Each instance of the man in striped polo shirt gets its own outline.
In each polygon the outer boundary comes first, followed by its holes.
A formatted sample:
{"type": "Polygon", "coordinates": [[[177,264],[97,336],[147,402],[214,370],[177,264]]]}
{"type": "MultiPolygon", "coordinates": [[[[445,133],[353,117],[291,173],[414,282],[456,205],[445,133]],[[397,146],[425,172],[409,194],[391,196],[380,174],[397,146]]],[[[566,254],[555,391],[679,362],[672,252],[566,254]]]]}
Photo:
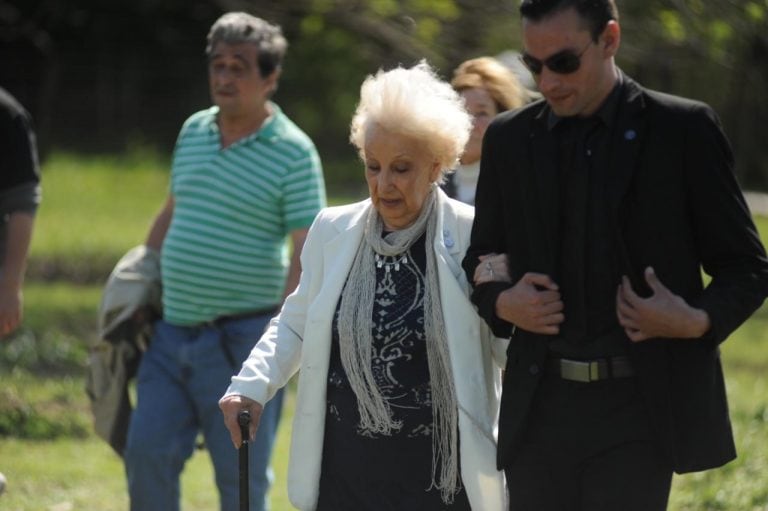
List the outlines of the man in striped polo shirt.
{"type": "MultiPolygon", "coordinates": [[[[308,228],[326,199],[320,160],[312,141],[269,100],[276,88],[287,43],[278,27],[245,13],[227,13],[214,23],[208,35],[209,85],[214,106],[191,116],[182,127],[174,153],[169,199],[153,223],[145,245],[160,251],[163,292],[163,319],[155,324],[154,337],[139,366],[137,407],[131,418],[125,457],[132,511],[171,511],[179,508],[179,477],[185,461],[191,456],[197,435],[202,432],[214,465],[222,510],[238,509],[238,460],[218,408],[218,400],[283,299],[297,285],[300,273],[299,256],[308,228]],[[294,248],[289,262],[285,243],[290,236],[294,248]]],[[[277,394],[265,408],[255,441],[251,445],[251,510],[264,510],[270,481],[269,461],[283,398],[277,394]]]]}

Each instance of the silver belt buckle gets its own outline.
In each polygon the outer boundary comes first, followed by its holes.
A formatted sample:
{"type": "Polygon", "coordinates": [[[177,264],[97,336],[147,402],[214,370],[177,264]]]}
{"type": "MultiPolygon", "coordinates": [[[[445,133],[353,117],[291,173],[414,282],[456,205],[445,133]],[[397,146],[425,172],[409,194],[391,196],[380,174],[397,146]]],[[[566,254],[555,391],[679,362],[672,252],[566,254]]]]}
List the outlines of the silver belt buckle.
{"type": "Polygon", "coordinates": [[[560,360],[561,372],[561,377],[569,380],[586,383],[599,380],[599,367],[597,361],[585,362],[586,361],[560,360]]]}

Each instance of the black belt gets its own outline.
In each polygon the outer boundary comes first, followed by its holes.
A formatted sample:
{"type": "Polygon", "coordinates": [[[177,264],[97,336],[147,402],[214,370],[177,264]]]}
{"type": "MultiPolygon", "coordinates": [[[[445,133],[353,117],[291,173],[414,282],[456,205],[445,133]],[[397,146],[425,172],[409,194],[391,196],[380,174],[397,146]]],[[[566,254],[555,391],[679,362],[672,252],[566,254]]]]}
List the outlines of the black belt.
{"type": "Polygon", "coordinates": [[[587,383],[597,381],[615,378],[623,378],[632,376],[636,374],[629,358],[625,356],[617,356],[601,359],[584,361],[565,359],[549,359],[547,368],[549,373],[556,375],[563,379],[567,380],[587,383]]]}
{"type": "Polygon", "coordinates": [[[246,311],[246,312],[220,316],[211,321],[204,324],[206,326],[219,326],[226,322],[257,317],[269,314],[274,314],[279,311],[280,307],[278,305],[266,308],[246,311]]]}
{"type": "MultiPolygon", "coordinates": [[[[222,349],[227,360],[232,369],[236,371],[240,368],[228,344],[228,337],[225,329],[222,328],[224,323],[231,321],[251,318],[263,316],[269,314],[273,315],[279,311],[279,306],[275,306],[268,308],[248,311],[241,313],[220,316],[211,321],[202,324],[201,326],[214,328],[219,332],[222,349]]],[[[258,338],[254,340],[254,345],[258,340],[258,338]]]]}

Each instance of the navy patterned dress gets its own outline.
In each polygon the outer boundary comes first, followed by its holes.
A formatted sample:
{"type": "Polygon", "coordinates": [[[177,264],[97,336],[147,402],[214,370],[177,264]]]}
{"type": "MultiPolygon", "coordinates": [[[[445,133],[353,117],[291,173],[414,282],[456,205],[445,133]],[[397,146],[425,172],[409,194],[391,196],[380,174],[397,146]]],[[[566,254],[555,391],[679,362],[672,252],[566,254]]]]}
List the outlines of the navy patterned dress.
{"type": "Polygon", "coordinates": [[[425,256],[425,236],[421,236],[402,257],[388,258],[376,270],[377,281],[372,322],[373,346],[372,369],[377,385],[392,411],[394,419],[402,422],[402,427],[389,436],[363,431],[360,426],[356,398],[350,387],[340,358],[337,322],[333,322],[332,345],[327,386],[327,407],[318,511],[390,511],[471,510],[463,489],[455,496],[452,505],[444,504],[438,490],[431,488],[433,415],[424,328],[425,256]]]}

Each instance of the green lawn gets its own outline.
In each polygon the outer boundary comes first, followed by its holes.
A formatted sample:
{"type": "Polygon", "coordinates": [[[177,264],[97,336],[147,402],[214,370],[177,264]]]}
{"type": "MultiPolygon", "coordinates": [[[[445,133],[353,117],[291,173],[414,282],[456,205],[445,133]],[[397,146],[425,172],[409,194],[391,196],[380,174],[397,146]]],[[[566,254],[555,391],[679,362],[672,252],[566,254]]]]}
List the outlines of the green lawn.
{"type": "MultiPolygon", "coordinates": [[[[95,319],[101,284],[119,255],[143,240],[149,224],[167,193],[167,160],[139,151],[125,157],[82,158],[55,154],[44,167],[44,203],[37,220],[28,282],[25,288],[25,323],[21,331],[0,345],[0,471],[8,477],[8,489],[0,499],[1,511],[100,511],[125,510],[128,506],[122,464],[110,448],[93,434],[87,399],[83,390],[87,349],[96,337],[95,319]]],[[[739,459],[721,469],[674,478],[670,511],[768,511],[768,305],[764,307],[723,345],[723,355],[739,459]]],[[[183,477],[183,510],[188,511],[209,511],[217,508],[217,499],[207,452],[198,450],[188,464],[183,477]]],[[[274,459],[276,481],[272,495],[274,511],[291,510],[286,493],[286,473],[294,391],[290,386],[274,459]]],[[[764,239],[768,239],[768,219],[757,219],[764,239]]],[[[356,197],[334,195],[333,203],[346,202],[356,197]]]]}
{"type": "MultiPolygon", "coordinates": [[[[34,440],[11,438],[0,438],[0,469],[8,478],[6,493],[0,497],[0,510],[7,511],[123,511],[129,508],[122,462],[106,443],[90,434],[83,438],[64,437],[54,440],[34,440]]],[[[207,450],[197,450],[187,464],[182,477],[182,508],[186,511],[208,511],[218,509],[218,500],[207,450]]],[[[291,388],[286,396],[284,421],[278,435],[273,465],[276,481],[271,497],[273,511],[294,509],[289,503],[285,484],[288,458],[288,447],[290,436],[290,419],[293,415],[294,395],[291,388]]]]}
{"type": "Polygon", "coordinates": [[[65,154],[53,155],[43,168],[43,201],[38,213],[31,250],[29,272],[30,279],[53,278],[71,281],[95,281],[104,278],[119,257],[130,248],[144,241],[151,221],[160,209],[168,192],[168,162],[151,153],[136,152],[124,157],[102,157],[80,158],[65,154]]]}

